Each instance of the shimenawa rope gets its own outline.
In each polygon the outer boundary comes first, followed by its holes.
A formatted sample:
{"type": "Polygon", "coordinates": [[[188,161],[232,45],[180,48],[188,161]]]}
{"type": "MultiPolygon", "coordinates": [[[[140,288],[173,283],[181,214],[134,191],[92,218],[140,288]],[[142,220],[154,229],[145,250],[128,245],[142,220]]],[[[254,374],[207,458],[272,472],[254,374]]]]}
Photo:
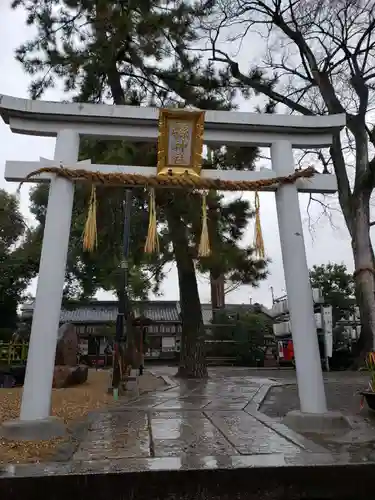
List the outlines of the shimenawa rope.
{"type": "Polygon", "coordinates": [[[227,181],[219,179],[205,178],[182,175],[176,176],[147,176],[136,174],[125,174],[120,172],[110,173],[104,173],[91,171],[80,169],[70,169],[63,167],[44,167],[30,173],[21,184],[31,178],[44,173],[54,174],[72,181],[79,181],[85,180],[95,184],[117,185],[121,184],[133,187],[165,187],[203,189],[203,190],[214,189],[222,191],[255,191],[280,184],[293,183],[300,178],[309,178],[313,176],[315,172],[314,168],[312,167],[297,171],[287,176],[278,177],[253,181],[227,181]]]}
{"type": "MultiPolygon", "coordinates": [[[[149,216],[148,234],[144,250],[149,253],[159,252],[159,245],[157,229],[155,193],[155,188],[162,187],[182,188],[208,190],[212,189],[222,191],[255,191],[255,239],[254,244],[257,255],[264,259],[265,253],[260,220],[260,211],[258,190],[283,184],[294,183],[300,178],[311,178],[315,173],[315,169],[311,167],[297,171],[290,175],[254,181],[227,181],[219,179],[195,177],[187,175],[171,176],[145,176],[137,174],[125,174],[120,172],[112,173],[104,173],[78,169],[71,169],[63,167],[44,167],[30,173],[19,186],[18,192],[24,182],[38,175],[45,173],[52,174],[73,181],[90,181],[92,185],[88,214],[83,236],[83,245],[85,250],[93,251],[97,244],[96,207],[97,201],[95,184],[110,185],[117,185],[121,184],[133,187],[150,187],[149,216]]],[[[207,215],[206,196],[205,192],[202,196],[202,230],[198,253],[202,257],[210,255],[210,249],[207,224],[207,215]]]]}

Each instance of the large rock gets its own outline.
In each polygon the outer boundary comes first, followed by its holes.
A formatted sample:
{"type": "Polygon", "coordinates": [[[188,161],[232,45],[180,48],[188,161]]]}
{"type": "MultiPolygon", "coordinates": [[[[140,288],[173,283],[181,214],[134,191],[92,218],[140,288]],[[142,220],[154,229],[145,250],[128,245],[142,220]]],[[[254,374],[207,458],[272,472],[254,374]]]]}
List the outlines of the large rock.
{"type": "Polygon", "coordinates": [[[65,365],[61,365],[59,366],[55,366],[53,380],[53,388],[64,388],[82,384],[86,382],[88,377],[88,367],[84,365],[81,365],[73,367],[65,365]]]}
{"type": "Polygon", "coordinates": [[[16,383],[15,379],[9,371],[1,370],[0,371],[0,388],[10,388],[14,387],[16,383]]]}
{"type": "Polygon", "coordinates": [[[59,365],[61,366],[55,366],[54,370],[53,379],[53,387],[56,388],[60,388],[67,387],[68,382],[71,374],[72,368],[64,365],[59,365]]]}
{"type": "Polygon", "coordinates": [[[78,359],[78,352],[79,340],[74,325],[67,323],[62,325],[59,329],[58,335],[58,339],[56,351],[55,364],[57,366],[62,366],[64,365],[72,367],[76,367],[78,359]]]}
{"type": "Polygon", "coordinates": [[[80,365],[76,367],[75,367],[74,371],[71,372],[71,385],[80,385],[86,382],[88,378],[88,366],[84,365],[80,365]]]}
{"type": "Polygon", "coordinates": [[[9,370],[12,376],[15,380],[15,385],[17,386],[21,386],[24,384],[26,369],[26,365],[14,365],[9,368],[9,370]]]}

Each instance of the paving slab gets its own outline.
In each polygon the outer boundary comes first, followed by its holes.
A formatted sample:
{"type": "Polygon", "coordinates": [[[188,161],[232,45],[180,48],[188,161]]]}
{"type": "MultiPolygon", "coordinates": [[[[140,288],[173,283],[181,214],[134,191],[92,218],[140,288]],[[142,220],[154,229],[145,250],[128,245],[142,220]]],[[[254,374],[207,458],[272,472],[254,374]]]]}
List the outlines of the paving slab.
{"type": "Polygon", "coordinates": [[[244,399],[241,397],[227,397],[217,398],[217,397],[211,401],[205,406],[204,410],[243,410],[248,404],[249,399],[244,399]]]}
{"type": "Polygon", "coordinates": [[[73,457],[74,460],[89,460],[123,458],[150,456],[150,442],[149,421],[147,413],[143,412],[108,412],[98,414],[91,425],[84,439],[81,443],[73,457]]]}
{"type": "Polygon", "coordinates": [[[199,410],[203,408],[209,404],[211,400],[208,397],[204,396],[191,395],[190,397],[171,399],[152,407],[155,409],[164,409],[177,410],[181,409],[182,410],[186,409],[195,410],[199,410]]]}
{"type": "Polygon", "coordinates": [[[289,441],[250,415],[242,411],[228,411],[224,412],[204,412],[207,416],[239,453],[246,455],[254,455],[279,453],[288,455],[299,454],[301,451],[301,447],[289,441]]]}
{"type": "Polygon", "coordinates": [[[158,457],[169,456],[181,456],[187,454],[191,454],[200,456],[215,455],[234,455],[238,453],[235,448],[212,422],[204,415],[197,412],[190,412],[190,414],[182,418],[168,419],[161,416],[157,417],[152,417],[151,422],[154,456],[158,457]]]}
{"type": "Polygon", "coordinates": [[[131,400],[123,404],[117,408],[119,411],[123,411],[124,409],[128,409],[132,410],[140,408],[141,409],[147,409],[162,403],[171,399],[175,399],[181,397],[181,391],[174,391],[172,388],[169,392],[168,390],[145,395],[131,400]]]}
{"type": "Polygon", "coordinates": [[[266,415],[258,411],[256,405],[250,405],[245,408],[245,412],[249,413],[251,415],[257,420],[267,427],[271,428],[275,432],[283,437],[303,450],[310,452],[319,453],[328,453],[328,449],[321,446],[301,435],[295,432],[288,427],[276,420],[274,420],[266,415]]]}

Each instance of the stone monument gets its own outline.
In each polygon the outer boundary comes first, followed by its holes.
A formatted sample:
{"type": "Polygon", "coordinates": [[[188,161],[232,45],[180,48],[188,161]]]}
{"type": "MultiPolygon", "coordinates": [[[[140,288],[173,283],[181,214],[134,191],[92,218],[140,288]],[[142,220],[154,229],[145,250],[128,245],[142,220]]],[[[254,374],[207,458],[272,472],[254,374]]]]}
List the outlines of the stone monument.
{"type": "Polygon", "coordinates": [[[78,362],[78,347],[79,343],[78,336],[75,329],[74,325],[70,323],[66,323],[61,325],[58,331],[58,335],[55,361],[55,365],[77,366],[78,362]]]}
{"type": "Polygon", "coordinates": [[[88,367],[84,365],[78,365],[78,352],[79,340],[74,325],[69,323],[61,325],[58,331],[58,336],[55,360],[55,365],[53,377],[53,382],[52,386],[55,388],[62,388],[81,384],[87,381],[88,373],[88,367]]]}

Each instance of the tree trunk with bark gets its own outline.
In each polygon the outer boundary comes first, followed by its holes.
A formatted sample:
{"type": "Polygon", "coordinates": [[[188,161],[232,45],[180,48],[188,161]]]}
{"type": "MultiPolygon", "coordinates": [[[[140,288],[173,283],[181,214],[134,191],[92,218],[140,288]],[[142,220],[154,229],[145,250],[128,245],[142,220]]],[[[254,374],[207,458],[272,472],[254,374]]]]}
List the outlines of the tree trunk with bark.
{"type": "Polygon", "coordinates": [[[334,137],[331,153],[339,188],[339,200],[350,235],[355,269],[354,273],[356,289],[356,300],[359,307],[361,324],[361,333],[357,343],[355,344],[353,352],[355,359],[353,366],[354,370],[363,364],[366,354],[374,349],[375,343],[375,291],[374,268],[374,254],[370,237],[370,200],[373,186],[371,171],[373,167],[372,162],[369,163],[367,135],[363,117],[356,117],[348,116],[348,126],[354,137],[356,145],[356,176],[353,190],[350,189],[346,169],[341,141],[338,137],[334,137]]]}
{"type": "Polygon", "coordinates": [[[210,273],[210,278],[211,300],[213,312],[218,311],[216,310],[225,308],[225,277],[222,273],[212,270],[210,273]]]}
{"type": "MultiPolygon", "coordinates": [[[[219,309],[225,309],[225,276],[222,271],[222,265],[214,260],[210,267],[210,289],[211,295],[212,317],[213,322],[215,322],[217,313],[219,309]]],[[[216,191],[210,191],[210,196],[207,197],[208,214],[208,229],[210,245],[212,254],[217,256],[217,252],[220,246],[218,242],[218,216],[219,218],[218,210],[219,206],[216,199],[217,194],[216,191]]]]}
{"type": "Polygon", "coordinates": [[[373,251],[369,233],[369,202],[371,191],[364,190],[354,199],[352,231],[352,244],[355,266],[356,297],[360,312],[361,326],[361,334],[355,348],[354,354],[356,358],[355,367],[362,363],[367,352],[374,350],[375,314],[375,295],[374,264],[373,251]]]}
{"type": "Polygon", "coordinates": [[[207,369],[205,353],[205,335],[195,269],[193,259],[189,251],[189,246],[185,223],[181,218],[173,205],[166,210],[170,235],[173,243],[179,282],[181,315],[182,317],[182,328],[180,360],[177,376],[184,378],[203,378],[207,377],[207,369]]]}

